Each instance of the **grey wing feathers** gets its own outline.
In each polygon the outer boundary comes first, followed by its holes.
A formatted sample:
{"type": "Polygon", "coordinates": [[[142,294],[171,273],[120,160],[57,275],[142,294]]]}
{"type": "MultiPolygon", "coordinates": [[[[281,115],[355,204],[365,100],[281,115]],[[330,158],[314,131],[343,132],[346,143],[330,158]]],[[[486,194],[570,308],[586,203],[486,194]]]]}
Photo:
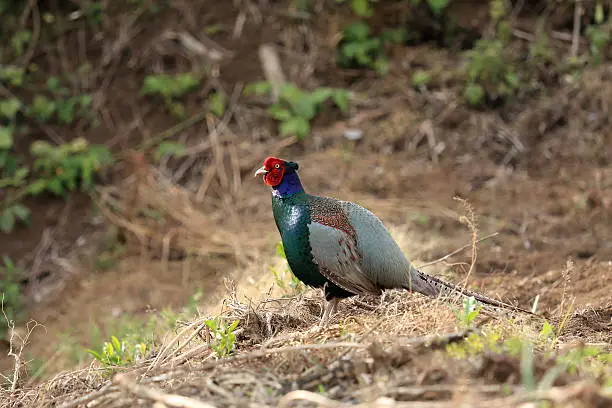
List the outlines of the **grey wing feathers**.
{"type": "Polygon", "coordinates": [[[354,203],[343,201],[340,203],[356,231],[357,239],[357,246],[362,255],[362,268],[365,274],[381,288],[399,288],[408,286],[416,268],[411,264],[380,219],[370,211],[354,203]]]}
{"type": "Polygon", "coordinates": [[[352,293],[359,294],[375,294],[380,292],[376,285],[361,268],[360,260],[362,255],[359,251],[355,243],[353,238],[341,230],[315,222],[309,223],[310,241],[314,261],[319,267],[320,271],[325,277],[338,286],[352,293]]]}

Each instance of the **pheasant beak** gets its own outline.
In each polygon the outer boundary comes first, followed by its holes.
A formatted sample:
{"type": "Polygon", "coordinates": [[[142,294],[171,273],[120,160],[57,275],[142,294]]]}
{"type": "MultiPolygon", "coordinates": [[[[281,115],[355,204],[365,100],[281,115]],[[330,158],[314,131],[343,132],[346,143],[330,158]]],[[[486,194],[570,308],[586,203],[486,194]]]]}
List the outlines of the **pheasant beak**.
{"type": "Polygon", "coordinates": [[[255,172],[254,177],[258,176],[259,175],[264,174],[264,175],[268,173],[269,171],[264,168],[266,167],[261,167],[255,172]]]}

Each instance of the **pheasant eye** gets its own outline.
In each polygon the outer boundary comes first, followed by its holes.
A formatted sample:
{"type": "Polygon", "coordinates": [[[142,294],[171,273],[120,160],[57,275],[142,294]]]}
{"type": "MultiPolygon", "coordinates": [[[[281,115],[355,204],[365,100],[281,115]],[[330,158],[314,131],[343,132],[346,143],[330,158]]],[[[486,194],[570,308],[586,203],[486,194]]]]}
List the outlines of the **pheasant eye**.
{"type": "Polygon", "coordinates": [[[280,167],[280,164],[277,163],[277,165],[276,163],[274,167],[277,169],[281,168],[280,167]]]}

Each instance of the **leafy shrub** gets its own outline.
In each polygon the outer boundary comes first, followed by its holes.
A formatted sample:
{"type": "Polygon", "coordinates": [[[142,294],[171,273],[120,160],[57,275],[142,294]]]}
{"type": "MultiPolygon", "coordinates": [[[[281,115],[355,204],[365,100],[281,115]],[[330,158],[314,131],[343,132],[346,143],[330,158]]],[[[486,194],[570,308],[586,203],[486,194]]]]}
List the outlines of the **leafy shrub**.
{"type": "Polygon", "coordinates": [[[236,336],[234,332],[239,323],[239,320],[234,321],[228,325],[224,318],[216,318],[205,321],[206,326],[209,328],[211,336],[211,340],[210,344],[217,357],[224,357],[230,354],[234,350],[235,346],[236,336]]]}
{"type": "Polygon", "coordinates": [[[147,350],[146,344],[142,342],[136,342],[129,339],[125,339],[119,340],[114,334],[110,339],[103,344],[102,349],[98,351],[89,349],[87,350],[92,356],[106,367],[111,368],[130,365],[144,357],[147,350]]]}
{"type": "Polygon", "coordinates": [[[177,99],[192,91],[198,87],[200,83],[200,79],[192,73],[182,73],[175,75],[168,75],[164,74],[156,75],[148,75],[145,79],[141,91],[142,95],[158,95],[162,97],[168,110],[174,115],[182,118],[185,114],[184,105],[180,102],[177,99]]]}
{"type": "MultiPolygon", "coordinates": [[[[321,110],[324,104],[327,100],[331,99],[338,108],[344,113],[348,113],[348,105],[349,95],[348,90],[323,87],[310,92],[302,90],[293,84],[287,83],[281,87],[278,102],[271,105],[268,109],[268,113],[275,119],[280,122],[279,130],[281,135],[294,135],[300,139],[302,139],[310,133],[311,127],[311,122],[321,110]]],[[[271,86],[266,82],[259,82],[250,85],[246,90],[247,93],[265,94],[270,92],[271,86]]]]}
{"type": "Polygon", "coordinates": [[[28,192],[33,195],[37,195],[43,192],[49,192],[58,196],[65,196],[69,192],[78,190],[89,191],[93,186],[93,180],[94,174],[102,169],[102,167],[112,163],[112,155],[106,146],[98,145],[89,145],[85,139],[77,138],[71,142],[58,146],[53,146],[47,142],[43,141],[34,142],[31,146],[31,152],[35,159],[33,168],[37,179],[28,186],[28,192]]]}
{"type": "Polygon", "coordinates": [[[389,42],[398,43],[404,39],[404,34],[403,30],[393,30],[387,31],[378,36],[371,35],[371,30],[370,26],[363,22],[357,22],[346,27],[343,33],[343,37],[339,45],[337,53],[337,65],[343,68],[363,68],[374,69],[378,74],[383,75],[387,73],[388,69],[388,62],[385,52],[385,44],[389,42]]]}

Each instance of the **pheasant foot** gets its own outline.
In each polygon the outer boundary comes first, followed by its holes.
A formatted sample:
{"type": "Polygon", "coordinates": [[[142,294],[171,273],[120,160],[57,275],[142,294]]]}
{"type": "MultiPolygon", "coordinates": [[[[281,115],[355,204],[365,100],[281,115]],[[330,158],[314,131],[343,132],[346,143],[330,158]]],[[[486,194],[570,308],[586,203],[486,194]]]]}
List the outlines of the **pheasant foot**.
{"type": "Polygon", "coordinates": [[[339,298],[333,298],[329,301],[327,301],[325,306],[323,315],[319,324],[320,325],[318,326],[323,328],[327,326],[331,317],[335,311],[340,300],[339,298]]]}

